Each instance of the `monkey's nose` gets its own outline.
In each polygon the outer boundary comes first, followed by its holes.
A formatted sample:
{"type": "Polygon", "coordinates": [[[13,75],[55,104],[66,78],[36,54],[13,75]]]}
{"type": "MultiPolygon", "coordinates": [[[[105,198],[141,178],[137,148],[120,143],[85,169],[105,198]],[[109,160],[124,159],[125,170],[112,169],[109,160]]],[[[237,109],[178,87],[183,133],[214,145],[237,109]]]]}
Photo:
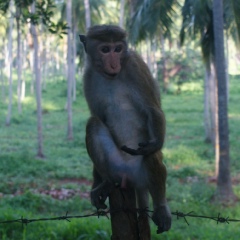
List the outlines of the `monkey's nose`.
{"type": "Polygon", "coordinates": [[[113,62],[111,62],[110,66],[113,70],[117,68],[118,64],[117,66],[117,63],[113,62]]]}

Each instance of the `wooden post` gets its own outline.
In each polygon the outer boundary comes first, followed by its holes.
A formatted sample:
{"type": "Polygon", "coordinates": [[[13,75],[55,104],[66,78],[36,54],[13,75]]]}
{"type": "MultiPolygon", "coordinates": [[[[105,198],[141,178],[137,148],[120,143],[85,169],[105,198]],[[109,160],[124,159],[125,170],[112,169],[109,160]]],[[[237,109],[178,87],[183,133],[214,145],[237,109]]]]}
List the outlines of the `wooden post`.
{"type": "Polygon", "coordinates": [[[125,189],[115,188],[110,194],[109,199],[111,219],[112,233],[111,240],[150,240],[150,229],[148,221],[148,218],[146,214],[140,214],[139,218],[137,218],[135,189],[129,188],[125,189]]]}

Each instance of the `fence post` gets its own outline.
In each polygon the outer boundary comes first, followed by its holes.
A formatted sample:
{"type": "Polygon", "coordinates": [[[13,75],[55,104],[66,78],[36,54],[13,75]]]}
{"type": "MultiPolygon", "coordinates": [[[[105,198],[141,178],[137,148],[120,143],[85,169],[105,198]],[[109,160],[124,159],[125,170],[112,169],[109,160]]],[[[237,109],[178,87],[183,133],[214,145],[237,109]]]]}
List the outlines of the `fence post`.
{"type": "Polygon", "coordinates": [[[150,229],[148,221],[148,218],[146,214],[140,214],[139,219],[137,216],[137,211],[135,211],[136,207],[136,201],[135,190],[132,188],[122,189],[118,188],[114,188],[114,190],[110,193],[109,200],[111,218],[111,222],[112,232],[111,240],[150,240],[150,229]]]}

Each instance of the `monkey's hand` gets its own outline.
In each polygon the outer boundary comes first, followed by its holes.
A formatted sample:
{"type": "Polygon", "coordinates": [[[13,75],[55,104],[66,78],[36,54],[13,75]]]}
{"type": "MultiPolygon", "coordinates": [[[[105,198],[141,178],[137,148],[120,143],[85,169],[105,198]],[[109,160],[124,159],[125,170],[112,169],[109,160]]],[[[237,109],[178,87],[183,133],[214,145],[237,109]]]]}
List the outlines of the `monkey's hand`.
{"type": "Polygon", "coordinates": [[[157,233],[159,234],[165,231],[168,231],[171,227],[171,214],[170,210],[167,205],[164,205],[159,207],[155,209],[154,210],[154,214],[153,212],[152,219],[153,221],[158,227],[157,233]]]}
{"type": "Polygon", "coordinates": [[[139,148],[137,149],[133,149],[126,146],[125,145],[121,147],[121,151],[122,150],[131,155],[145,155],[143,156],[149,155],[155,152],[161,148],[161,145],[159,141],[155,140],[151,141],[149,141],[141,143],[138,144],[139,148]]]}
{"type": "Polygon", "coordinates": [[[106,181],[103,181],[103,182],[96,187],[97,188],[92,189],[91,194],[91,201],[92,205],[96,207],[98,209],[106,209],[107,207],[107,205],[105,203],[106,199],[109,195],[110,192],[112,188],[112,184],[106,181]]]}

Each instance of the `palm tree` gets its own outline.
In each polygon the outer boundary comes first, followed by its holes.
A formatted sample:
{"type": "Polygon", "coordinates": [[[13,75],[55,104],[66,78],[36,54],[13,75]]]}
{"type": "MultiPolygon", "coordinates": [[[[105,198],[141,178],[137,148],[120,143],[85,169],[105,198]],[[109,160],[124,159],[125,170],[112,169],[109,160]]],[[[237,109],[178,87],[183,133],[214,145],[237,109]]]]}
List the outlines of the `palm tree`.
{"type": "Polygon", "coordinates": [[[18,100],[18,110],[19,114],[22,113],[21,101],[22,99],[21,100],[22,80],[22,55],[21,46],[22,48],[21,41],[22,43],[21,36],[20,22],[21,12],[21,8],[18,6],[16,6],[16,16],[17,34],[17,66],[18,84],[17,90],[18,100]]]}
{"type": "Polygon", "coordinates": [[[67,7],[66,11],[67,17],[67,22],[69,29],[68,28],[67,45],[68,45],[67,52],[67,64],[68,68],[67,81],[67,90],[68,88],[67,95],[67,105],[68,119],[67,136],[68,140],[72,140],[73,138],[72,118],[72,92],[73,74],[72,76],[73,55],[72,50],[73,52],[72,45],[72,20],[71,16],[72,12],[72,0],[67,0],[67,7]]]}
{"type": "Polygon", "coordinates": [[[124,26],[124,12],[125,4],[125,0],[121,0],[120,3],[120,15],[119,22],[119,26],[122,27],[124,26]]]}
{"type": "MultiPolygon", "coordinates": [[[[163,91],[166,92],[168,87],[168,78],[166,69],[165,48],[165,39],[171,36],[171,32],[170,30],[173,24],[174,8],[179,6],[177,0],[167,0],[163,1],[155,0],[140,0],[138,1],[134,0],[130,1],[131,12],[129,28],[129,37],[132,43],[134,44],[140,41],[146,41],[148,39],[153,39],[155,35],[161,43],[161,50],[163,65],[163,91]]],[[[149,41],[153,48],[157,45],[155,41],[149,41]]],[[[157,66],[156,62],[151,62],[149,67],[157,66]]],[[[154,55],[152,59],[155,59],[154,55]]],[[[156,67],[155,69],[156,73],[157,71],[156,67]]]]}
{"type": "Polygon", "coordinates": [[[145,40],[149,36],[151,37],[159,33],[160,33],[164,36],[170,34],[170,29],[172,25],[173,21],[172,22],[172,17],[174,13],[174,6],[178,5],[177,0],[166,0],[162,1],[156,0],[138,0],[140,1],[131,0],[132,4],[135,10],[134,9],[133,15],[130,20],[129,28],[130,38],[133,43],[138,41],[145,40]]]}
{"type": "Polygon", "coordinates": [[[215,59],[216,74],[218,81],[218,110],[219,130],[218,128],[219,136],[219,169],[217,179],[217,191],[216,198],[222,202],[228,202],[234,200],[235,196],[234,196],[231,183],[230,170],[229,144],[228,116],[227,107],[227,98],[226,77],[225,66],[224,45],[223,22],[223,0],[213,0],[213,15],[214,37],[214,55],[215,59]]]}
{"type": "Polygon", "coordinates": [[[6,121],[6,125],[9,126],[11,121],[12,107],[12,39],[13,21],[13,0],[10,0],[9,6],[10,14],[9,26],[8,35],[8,50],[7,61],[8,69],[9,87],[9,96],[8,107],[8,111],[6,121]]]}
{"type": "MultiPolygon", "coordinates": [[[[204,95],[205,103],[205,123],[206,141],[211,141],[215,147],[218,143],[217,134],[217,110],[216,83],[214,57],[214,43],[213,20],[213,12],[211,2],[208,0],[185,0],[184,4],[182,8],[182,28],[180,34],[181,43],[183,44],[186,34],[196,39],[201,39],[201,45],[206,72],[205,83],[205,91],[204,95]],[[206,116],[209,115],[210,119],[206,116]],[[210,102],[207,101],[208,98],[210,102]]],[[[237,12],[240,13],[240,0],[234,0],[230,1],[224,1],[224,24],[226,31],[231,33],[236,40],[236,31],[239,35],[240,31],[240,21],[239,23],[237,12]]]]}
{"type": "Polygon", "coordinates": [[[84,0],[85,15],[86,30],[87,29],[91,26],[91,18],[90,5],[89,0],[84,0]]]}
{"type": "MultiPolygon", "coordinates": [[[[205,116],[206,121],[205,122],[208,126],[211,125],[211,139],[215,147],[216,174],[218,177],[218,188],[217,193],[222,193],[222,196],[229,200],[233,197],[230,178],[229,163],[229,157],[227,113],[227,109],[225,99],[226,90],[227,86],[226,82],[226,78],[223,42],[223,23],[229,22],[224,26],[228,27],[235,25],[236,29],[240,30],[240,25],[235,22],[232,3],[238,2],[238,6],[240,6],[240,0],[224,1],[224,9],[229,10],[223,13],[225,17],[223,20],[222,5],[223,5],[222,1],[214,1],[214,8],[208,0],[185,0],[182,10],[183,21],[180,35],[182,44],[186,33],[195,38],[201,38],[201,46],[206,69],[205,88],[205,114],[211,113],[211,121],[205,116]],[[226,153],[225,160],[222,156],[219,146],[221,145],[224,138],[225,147],[226,153]],[[220,6],[215,9],[214,10],[215,4],[220,6]],[[222,124],[224,124],[226,128],[224,130],[222,124]],[[224,79],[219,79],[219,77],[224,77],[224,79]],[[213,13],[216,9],[217,13],[213,13]],[[217,15],[218,21],[216,18],[217,15]]],[[[209,129],[207,129],[206,134],[208,136],[209,129]]]]}
{"type": "MultiPolygon", "coordinates": [[[[42,125],[42,107],[41,98],[42,100],[41,94],[42,96],[41,87],[41,73],[40,69],[39,52],[39,46],[37,30],[35,25],[32,21],[31,26],[31,34],[33,39],[34,53],[34,72],[35,76],[36,92],[37,112],[37,126],[38,140],[37,157],[42,158],[44,158],[43,149],[43,144],[42,125]]],[[[31,7],[31,12],[34,14],[36,10],[35,9],[35,3],[33,3],[31,7]]]]}
{"type": "Polygon", "coordinates": [[[181,45],[184,42],[186,33],[187,33],[194,38],[201,38],[201,45],[205,67],[204,102],[204,111],[205,115],[204,119],[205,123],[205,142],[211,142],[215,147],[218,143],[217,130],[217,112],[216,91],[216,80],[214,72],[213,55],[213,33],[212,10],[208,0],[199,0],[195,1],[191,0],[185,0],[184,4],[182,8],[182,16],[183,20],[180,35],[181,45]]]}

